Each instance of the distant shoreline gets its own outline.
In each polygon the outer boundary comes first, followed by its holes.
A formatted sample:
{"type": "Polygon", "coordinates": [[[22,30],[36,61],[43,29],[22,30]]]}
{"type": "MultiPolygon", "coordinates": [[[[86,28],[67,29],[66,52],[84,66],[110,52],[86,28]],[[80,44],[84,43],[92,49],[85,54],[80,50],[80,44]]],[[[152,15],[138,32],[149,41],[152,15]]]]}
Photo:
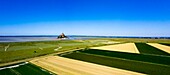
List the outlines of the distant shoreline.
{"type": "MultiPolygon", "coordinates": [[[[69,37],[99,37],[112,38],[170,38],[170,36],[99,36],[93,35],[95,36],[91,35],[66,35],[69,37]]],[[[60,35],[58,35],[0,35],[0,37],[56,37],[60,35]]]]}
{"type": "MultiPolygon", "coordinates": [[[[19,35],[15,36],[0,36],[0,42],[22,42],[37,41],[52,41],[57,40],[58,35],[26,35],[22,36],[24,35],[20,36],[19,35]]],[[[80,40],[88,39],[103,38],[126,38],[124,39],[129,38],[136,39],[134,38],[139,39],[170,39],[170,37],[145,37],[131,36],[91,36],[77,35],[68,35],[68,39],[69,38],[68,40],[80,40]]]]}

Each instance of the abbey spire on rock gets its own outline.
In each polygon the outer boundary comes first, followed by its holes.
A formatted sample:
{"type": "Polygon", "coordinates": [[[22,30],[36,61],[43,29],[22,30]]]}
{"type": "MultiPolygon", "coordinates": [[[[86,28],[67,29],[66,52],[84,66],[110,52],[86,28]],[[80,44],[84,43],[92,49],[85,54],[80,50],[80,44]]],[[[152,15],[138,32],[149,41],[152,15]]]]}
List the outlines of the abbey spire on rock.
{"type": "Polygon", "coordinates": [[[61,39],[69,38],[63,33],[56,38],[61,39]]]}

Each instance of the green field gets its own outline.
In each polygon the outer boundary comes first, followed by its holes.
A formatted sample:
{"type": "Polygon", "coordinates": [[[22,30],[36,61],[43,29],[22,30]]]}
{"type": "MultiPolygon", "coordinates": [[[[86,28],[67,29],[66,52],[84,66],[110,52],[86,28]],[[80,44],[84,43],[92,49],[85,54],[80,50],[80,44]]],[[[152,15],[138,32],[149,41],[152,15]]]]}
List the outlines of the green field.
{"type": "Polygon", "coordinates": [[[121,52],[113,51],[99,50],[94,49],[90,49],[88,50],[80,50],[75,52],[78,52],[85,53],[99,55],[107,56],[111,57],[115,57],[125,59],[133,60],[145,62],[153,63],[165,65],[170,65],[170,56],[161,56],[147,55],[132,53],[121,52]],[[165,62],[162,62],[163,61],[165,62]]]}
{"type": "MultiPolygon", "coordinates": [[[[0,63],[12,62],[13,61],[40,56],[49,54],[62,52],[74,50],[81,49],[81,50],[66,53],[58,54],[60,56],[89,62],[118,68],[148,74],[161,75],[165,75],[170,74],[170,58],[169,54],[163,51],[148,45],[145,43],[149,42],[162,43],[160,44],[169,45],[166,43],[170,43],[170,40],[164,39],[144,39],[116,38],[95,38],[97,39],[77,40],[66,40],[48,41],[44,41],[24,42],[12,42],[0,43],[0,63]],[[113,42],[121,42],[119,43],[115,43],[118,44],[131,42],[135,42],[135,43],[141,54],[129,53],[122,52],[110,51],[99,50],[89,49],[89,47],[100,46],[102,46],[110,44],[116,44],[113,42]],[[8,47],[8,48],[5,52],[6,47],[8,47]],[[82,49],[86,48],[85,49],[85,50],[82,49]]],[[[8,69],[0,70],[0,75],[16,75],[21,72],[21,75],[32,75],[48,75],[50,74],[46,71],[42,71],[40,67],[35,66],[32,64],[27,64],[19,67],[8,69]]]]}
{"type": "Polygon", "coordinates": [[[78,52],[75,52],[71,53],[63,55],[63,57],[65,57],[79,60],[93,63],[104,65],[112,67],[116,67],[117,68],[129,70],[138,72],[148,74],[161,75],[165,75],[170,74],[170,66],[156,64],[143,62],[138,61],[134,60],[125,59],[121,58],[113,57],[101,55],[91,54],[78,52]]]}
{"type": "Polygon", "coordinates": [[[9,68],[0,70],[0,75],[54,75],[54,74],[49,72],[49,71],[43,69],[32,64],[28,63],[28,64],[21,65],[17,67],[9,68]]]}
{"type": "Polygon", "coordinates": [[[26,42],[14,42],[0,43],[0,63],[4,63],[13,61],[20,60],[22,59],[35,57],[49,54],[54,53],[62,52],[72,50],[83,48],[94,46],[96,46],[107,45],[105,44],[109,41],[107,40],[59,40],[55,41],[42,41],[26,42]],[[5,46],[6,48],[9,44],[9,48],[5,51],[5,46]]]}
{"type": "Polygon", "coordinates": [[[145,54],[158,55],[162,55],[169,56],[170,54],[161,50],[151,46],[145,43],[135,43],[135,44],[138,49],[140,53],[141,54],[145,54]]]}
{"type": "MultiPolygon", "coordinates": [[[[22,60],[23,59],[35,57],[49,54],[54,53],[62,52],[70,50],[85,48],[94,46],[98,46],[107,45],[108,42],[119,42],[123,43],[128,42],[149,42],[166,43],[170,43],[170,40],[166,39],[144,39],[126,38],[94,38],[96,39],[79,40],[66,40],[48,41],[43,41],[25,42],[12,42],[0,43],[0,63],[4,63],[18,60],[22,60]],[[9,48],[5,51],[5,46],[6,48],[9,44],[9,48]],[[56,49],[58,50],[53,50],[56,49]],[[62,48],[59,48],[60,47],[62,48]],[[60,49],[57,49],[58,48],[60,49]]],[[[158,54],[169,55],[163,52],[161,54],[160,50],[159,52],[155,51],[156,52],[148,51],[150,52],[145,52],[145,50],[141,50],[141,53],[158,54]]],[[[138,48],[141,49],[143,48],[138,48]]]]}

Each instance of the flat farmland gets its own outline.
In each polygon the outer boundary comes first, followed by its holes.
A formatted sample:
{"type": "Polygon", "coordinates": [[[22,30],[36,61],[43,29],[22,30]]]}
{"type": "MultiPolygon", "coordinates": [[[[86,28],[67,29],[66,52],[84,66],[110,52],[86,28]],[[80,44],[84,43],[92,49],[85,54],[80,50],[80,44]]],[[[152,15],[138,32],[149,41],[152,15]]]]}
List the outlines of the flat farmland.
{"type": "Polygon", "coordinates": [[[46,70],[41,68],[29,63],[25,64],[22,63],[22,66],[21,64],[17,64],[3,67],[0,68],[0,75],[54,75],[54,74],[46,70]]]}
{"type": "Polygon", "coordinates": [[[30,61],[30,62],[46,69],[52,72],[56,73],[60,75],[110,75],[114,74],[119,75],[142,75],[142,73],[138,73],[136,72],[130,71],[114,68],[101,65],[85,62],[77,60],[67,58],[56,56],[49,56],[49,57],[38,59],[37,59],[30,61]]]}
{"type": "Polygon", "coordinates": [[[74,53],[70,53],[62,55],[64,57],[70,58],[83,61],[88,62],[89,62],[102,65],[109,66],[111,67],[123,69],[131,71],[138,72],[146,74],[159,75],[165,75],[170,74],[169,69],[170,71],[170,66],[158,64],[150,63],[142,61],[143,62],[139,61],[126,59],[123,58],[113,57],[102,55],[91,54],[79,52],[72,52],[74,53]]]}
{"type": "MultiPolygon", "coordinates": [[[[107,41],[108,43],[109,41],[105,40],[105,41],[100,42],[100,40],[90,40],[90,42],[87,40],[80,40],[82,41],[78,40],[58,40],[56,41],[41,41],[25,42],[8,42],[0,43],[0,63],[5,63],[13,61],[22,60],[22,59],[31,58],[39,56],[41,56],[53,53],[62,52],[70,50],[78,49],[83,48],[94,46],[96,46],[105,45],[107,41]]],[[[111,42],[113,41],[110,41],[110,43],[111,42]]]]}
{"type": "MultiPolygon", "coordinates": [[[[23,46],[25,45],[21,46],[23,45],[11,45],[11,47],[9,43],[9,48],[5,51],[10,51],[23,50],[34,49],[38,49],[42,48],[40,49],[52,47],[56,47],[56,45],[50,44],[39,43],[35,44],[26,46],[28,45],[23,46]]],[[[4,48],[1,48],[0,51],[4,51],[4,48]]]]}
{"type": "Polygon", "coordinates": [[[149,45],[159,49],[170,54],[170,46],[164,45],[157,43],[146,43],[149,45]]]}
{"type": "Polygon", "coordinates": [[[94,49],[91,49],[87,50],[79,50],[74,52],[76,52],[85,53],[97,55],[109,56],[110,57],[115,57],[119,58],[132,60],[146,62],[153,63],[165,65],[170,65],[170,56],[162,56],[148,55],[141,54],[131,53],[122,52],[114,51],[100,50],[94,49]],[[162,62],[163,61],[165,62],[162,62]]]}
{"type": "MultiPolygon", "coordinates": [[[[141,39],[142,43],[137,41],[138,42],[130,42],[133,40],[120,41],[116,41],[112,39],[107,40],[105,39],[98,40],[91,39],[87,40],[67,40],[49,41],[27,42],[2,43],[0,43],[0,63],[3,63],[11,61],[19,60],[27,58],[31,58],[31,59],[23,61],[29,61],[30,64],[23,65],[19,67],[9,68],[1,70],[0,71],[0,75],[27,75],[31,73],[32,70],[37,72],[32,72],[33,74],[30,75],[47,75],[51,73],[51,72],[56,74],[63,75],[110,75],[114,74],[119,75],[140,75],[138,74],[165,75],[170,74],[169,69],[170,71],[170,54],[167,52],[168,48],[163,48],[163,46],[169,47],[169,46],[161,44],[155,40],[153,41],[157,43],[155,46],[153,45],[148,45],[151,43],[147,43],[145,41],[141,39]],[[38,56],[42,56],[40,55],[45,55],[47,56],[37,57],[38,56]],[[40,70],[42,71],[40,71],[34,69],[38,69],[40,70]],[[158,43],[159,45],[159,49],[158,47],[158,43]],[[47,74],[45,73],[44,72],[47,72],[47,74]]],[[[166,40],[162,40],[160,41],[164,41],[166,40]]],[[[149,40],[152,41],[154,40],[149,40]]]]}
{"type": "Polygon", "coordinates": [[[136,43],[135,42],[136,46],[141,54],[145,54],[158,55],[162,55],[169,56],[170,54],[157,48],[156,48],[145,43],[136,43]]]}
{"type": "Polygon", "coordinates": [[[122,52],[135,53],[139,53],[139,52],[134,43],[124,43],[120,44],[110,45],[105,46],[95,47],[91,47],[91,49],[96,49],[103,50],[116,51],[122,52]]]}

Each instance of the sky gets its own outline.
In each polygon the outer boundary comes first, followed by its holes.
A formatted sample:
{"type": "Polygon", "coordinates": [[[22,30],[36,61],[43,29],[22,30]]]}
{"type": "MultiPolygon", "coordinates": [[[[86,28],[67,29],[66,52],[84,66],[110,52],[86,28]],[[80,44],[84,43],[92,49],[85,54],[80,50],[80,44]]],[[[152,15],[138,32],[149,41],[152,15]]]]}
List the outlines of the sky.
{"type": "Polygon", "coordinates": [[[66,34],[67,35],[81,35],[114,36],[170,36],[170,13],[169,15],[170,9],[170,0],[0,0],[0,35],[58,35],[62,33],[62,32],[66,34]]]}

